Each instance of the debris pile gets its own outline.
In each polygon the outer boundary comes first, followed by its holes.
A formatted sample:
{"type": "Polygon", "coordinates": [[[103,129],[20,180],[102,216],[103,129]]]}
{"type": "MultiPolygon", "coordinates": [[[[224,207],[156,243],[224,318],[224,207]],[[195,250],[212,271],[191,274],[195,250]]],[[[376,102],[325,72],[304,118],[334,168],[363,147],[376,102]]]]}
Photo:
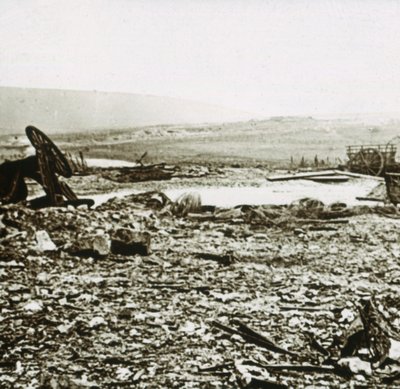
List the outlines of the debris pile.
{"type": "Polygon", "coordinates": [[[21,204],[0,206],[0,386],[5,388],[170,387],[343,387],[362,385],[371,387],[398,381],[397,333],[400,326],[400,303],[397,298],[400,281],[398,220],[383,217],[369,208],[349,209],[340,203],[330,207],[309,198],[285,207],[244,206],[224,210],[203,205],[195,195],[187,196],[185,201],[174,203],[164,193],[153,191],[108,201],[94,210],[84,205],[33,210],[21,204]],[[173,212],[182,203],[181,212],[173,212]]]}
{"type": "Polygon", "coordinates": [[[159,164],[153,165],[139,165],[135,167],[107,168],[101,168],[101,176],[112,181],[122,183],[131,182],[152,181],[167,180],[171,179],[173,175],[175,170],[175,166],[169,166],[163,163],[159,164]]]}
{"type": "MultiPolygon", "coordinates": [[[[228,326],[217,321],[213,322],[214,327],[226,334],[232,342],[253,344],[270,352],[288,356],[293,361],[281,364],[277,364],[272,357],[272,363],[266,363],[267,355],[263,356],[262,360],[252,359],[246,352],[240,359],[236,359],[230,366],[216,366],[215,370],[230,369],[235,374],[239,383],[244,387],[249,388],[268,387],[289,388],[287,376],[294,374],[311,373],[327,375],[331,374],[347,379],[356,376],[362,380],[366,377],[371,377],[372,381],[391,384],[400,378],[400,327],[396,328],[389,321],[394,319],[399,323],[399,312],[396,308],[388,309],[384,301],[390,298],[393,305],[393,295],[384,295],[378,300],[374,296],[363,303],[356,312],[346,308],[341,311],[339,322],[349,323],[347,328],[337,336],[329,347],[324,348],[311,332],[305,335],[309,342],[302,352],[294,352],[280,346],[264,335],[256,331],[238,319],[231,320],[235,327],[228,326]],[[394,318],[390,311],[396,313],[394,318]]],[[[397,296],[394,300],[397,306],[400,302],[397,296]]]]}
{"type": "Polygon", "coordinates": [[[211,173],[207,167],[199,166],[185,166],[187,167],[170,165],[163,163],[144,165],[140,163],[136,166],[132,167],[121,167],[97,168],[93,170],[98,171],[103,178],[120,183],[128,183],[150,181],[162,181],[169,180],[173,178],[198,178],[207,176],[211,173]]]}

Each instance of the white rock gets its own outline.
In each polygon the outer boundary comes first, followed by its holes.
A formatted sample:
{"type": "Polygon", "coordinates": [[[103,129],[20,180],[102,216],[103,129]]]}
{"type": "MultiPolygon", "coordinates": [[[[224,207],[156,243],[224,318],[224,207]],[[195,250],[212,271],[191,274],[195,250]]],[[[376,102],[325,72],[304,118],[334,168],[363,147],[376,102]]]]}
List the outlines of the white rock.
{"type": "Polygon", "coordinates": [[[351,357],[347,358],[343,358],[338,361],[338,365],[343,367],[347,367],[353,374],[357,374],[361,373],[366,375],[370,375],[372,374],[372,370],[370,362],[366,361],[362,361],[360,358],[356,357],[351,357]]]}
{"type": "Polygon", "coordinates": [[[43,304],[37,301],[30,301],[23,307],[25,311],[32,312],[32,313],[39,312],[43,310],[43,304]]]}
{"type": "Polygon", "coordinates": [[[97,327],[104,324],[107,324],[103,317],[101,317],[97,316],[99,317],[95,317],[89,322],[89,326],[92,328],[97,327]]]}
{"type": "Polygon", "coordinates": [[[105,256],[109,254],[111,246],[111,242],[110,237],[107,233],[103,235],[96,235],[93,240],[93,250],[99,254],[100,255],[105,256]]]}
{"type": "Polygon", "coordinates": [[[300,325],[302,323],[300,319],[296,317],[294,317],[289,320],[288,325],[291,327],[296,327],[300,325]]]}
{"type": "Polygon", "coordinates": [[[392,339],[390,341],[390,346],[389,353],[388,357],[393,360],[398,361],[400,361],[400,342],[396,340],[392,339]]]}
{"type": "Polygon", "coordinates": [[[21,361],[17,361],[16,363],[15,374],[18,374],[19,375],[23,373],[24,369],[22,365],[21,361]]]}
{"type": "Polygon", "coordinates": [[[51,239],[46,230],[40,230],[36,232],[36,239],[37,243],[36,247],[39,251],[43,252],[48,251],[53,251],[57,250],[57,248],[53,241],[51,239]]]}
{"type": "Polygon", "coordinates": [[[36,280],[41,283],[45,283],[48,282],[50,277],[48,273],[44,272],[39,273],[36,277],[36,280]]]}
{"type": "Polygon", "coordinates": [[[123,381],[127,381],[133,374],[133,373],[129,368],[119,367],[116,372],[116,377],[117,375],[118,380],[123,381]]]}
{"type": "Polygon", "coordinates": [[[131,337],[140,335],[140,332],[135,329],[136,328],[132,328],[129,333],[129,337],[130,335],[131,337]]]}
{"type": "Polygon", "coordinates": [[[228,302],[236,300],[240,300],[242,297],[242,295],[240,293],[234,292],[224,294],[222,293],[215,292],[211,292],[211,295],[216,299],[225,303],[226,302],[228,302]]]}
{"type": "Polygon", "coordinates": [[[339,322],[350,322],[354,321],[355,317],[355,316],[352,310],[346,308],[344,309],[343,309],[341,313],[341,317],[339,320],[339,322]]]}
{"type": "Polygon", "coordinates": [[[197,327],[195,323],[188,321],[180,328],[180,331],[184,332],[188,334],[191,334],[195,332],[196,328],[197,327]]]}
{"type": "MultiPolygon", "coordinates": [[[[75,388],[85,388],[98,387],[98,384],[95,382],[88,381],[87,376],[84,374],[83,374],[81,379],[71,379],[71,384],[72,382],[71,388],[72,386],[75,388]]],[[[58,388],[58,383],[57,386],[58,388]]]]}

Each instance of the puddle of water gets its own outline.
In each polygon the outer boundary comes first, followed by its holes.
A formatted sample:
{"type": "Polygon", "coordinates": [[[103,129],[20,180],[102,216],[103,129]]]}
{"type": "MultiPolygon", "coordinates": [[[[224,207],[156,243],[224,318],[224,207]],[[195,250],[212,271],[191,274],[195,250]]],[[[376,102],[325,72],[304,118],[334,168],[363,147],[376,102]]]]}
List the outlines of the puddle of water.
{"type": "Polygon", "coordinates": [[[220,207],[231,207],[244,204],[251,205],[285,205],[302,198],[309,197],[318,199],[326,204],[330,204],[336,202],[343,202],[350,206],[364,204],[372,204],[369,202],[359,202],[355,197],[364,197],[368,195],[370,191],[380,183],[375,180],[367,180],[355,179],[345,183],[323,184],[305,180],[300,180],[284,182],[269,182],[259,187],[239,187],[197,188],[168,190],[164,192],[174,201],[182,194],[188,192],[196,192],[200,194],[203,204],[219,206],[220,207]]]}
{"type": "Polygon", "coordinates": [[[122,160],[102,159],[88,158],[90,159],[85,159],[86,162],[89,167],[105,167],[103,168],[112,167],[135,167],[139,165],[135,162],[131,162],[122,160]]]}
{"type": "MultiPolygon", "coordinates": [[[[257,187],[196,187],[165,190],[165,194],[174,201],[184,193],[195,192],[201,196],[202,204],[213,205],[220,207],[232,207],[245,204],[252,205],[283,205],[291,203],[302,198],[309,197],[318,199],[326,204],[330,204],[336,202],[343,202],[350,206],[366,204],[371,206],[371,202],[359,202],[355,197],[365,197],[380,183],[375,180],[359,179],[355,179],[345,183],[323,184],[305,180],[300,180],[284,182],[268,182],[257,187]]],[[[121,198],[140,191],[132,189],[126,189],[120,191],[104,194],[90,196],[95,202],[95,207],[114,197],[121,198]]]]}
{"type": "MultiPolygon", "coordinates": [[[[359,179],[355,178],[343,183],[319,183],[308,180],[299,180],[275,182],[262,181],[259,186],[245,187],[195,187],[164,190],[165,194],[174,201],[180,196],[185,193],[192,192],[197,192],[201,196],[202,204],[209,205],[214,205],[220,207],[232,207],[243,204],[252,205],[283,205],[292,203],[294,201],[307,197],[318,199],[326,204],[330,204],[336,202],[343,202],[350,206],[366,204],[371,206],[371,202],[359,202],[355,197],[366,197],[380,182],[373,179],[359,179]]],[[[127,161],[106,159],[87,159],[88,166],[109,167],[137,166],[136,163],[127,161]]],[[[121,198],[141,191],[133,189],[125,189],[120,191],[104,194],[90,196],[95,202],[95,207],[114,197],[121,198]]]]}

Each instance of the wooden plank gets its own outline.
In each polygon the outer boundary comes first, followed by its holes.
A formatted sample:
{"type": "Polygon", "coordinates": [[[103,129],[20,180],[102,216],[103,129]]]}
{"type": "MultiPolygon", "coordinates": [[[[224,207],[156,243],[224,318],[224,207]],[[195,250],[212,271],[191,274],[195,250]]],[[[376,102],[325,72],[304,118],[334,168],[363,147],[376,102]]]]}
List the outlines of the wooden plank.
{"type": "Polygon", "coordinates": [[[351,177],[357,178],[374,179],[379,181],[383,181],[384,179],[383,177],[366,175],[364,174],[354,173],[346,171],[334,170],[335,174],[348,176],[351,177]]]}
{"type": "Polygon", "coordinates": [[[363,201],[368,201],[379,202],[383,202],[386,200],[382,198],[366,197],[356,197],[356,200],[363,201]]]}
{"type": "Polygon", "coordinates": [[[345,224],[349,223],[349,220],[347,219],[298,219],[297,222],[307,224],[345,224]]]}
{"type": "Polygon", "coordinates": [[[316,182],[327,183],[331,182],[334,183],[347,182],[350,178],[350,177],[342,175],[336,175],[332,176],[325,176],[309,177],[305,179],[308,180],[316,182]]]}
{"type": "Polygon", "coordinates": [[[299,179],[303,179],[312,177],[329,176],[337,174],[335,170],[325,170],[323,171],[318,171],[303,173],[290,174],[286,175],[274,176],[267,177],[267,180],[272,182],[277,181],[285,181],[299,179]]]}

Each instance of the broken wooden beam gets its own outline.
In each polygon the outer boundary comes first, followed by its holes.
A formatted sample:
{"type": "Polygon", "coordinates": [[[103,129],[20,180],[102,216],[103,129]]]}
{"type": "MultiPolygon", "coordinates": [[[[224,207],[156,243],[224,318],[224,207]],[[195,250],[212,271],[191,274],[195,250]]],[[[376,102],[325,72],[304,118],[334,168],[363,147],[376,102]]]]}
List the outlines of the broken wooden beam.
{"type": "Polygon", "coordinates": [[[357,173],[349,172],[348,171],[334,170],[335,174],[343,175],[355,178],[373,179],[375,180],[382,181],[385,179],[382,177],[378,176],[374,176],[357,173]]]}
{"type": "Polygon", "coordinates": [[[326,170],[324,171],[318,171],[303,173],[288,174],[286,175],[271,176],[267,177],[267,180],[272,182],[279,181],[286,181],[298,179],[304,179],[314,177],[328,176],[332,176],[336,175],[336,171],[334,170],[326,170]]]}
{"type": "Polygon", "coordinates": [[[348,224],[350,220],[346,219],[331,219],[327,220],[323,219],[299,219],[298,222],[306,224],[348,224]]]}
{"type": "Polygon", "coordinates": [[[329,373],[335,372],[335,366],[325,366],[306,364],[302,365],[290,364],[270,364],[272,365],[258,363],[258,362],[249,361],[249,365],[252,365],[264,368],[268,370],[277,371],[287,371],[306,372],[329,373]]]}
{"type": "Polygon", "coordinates": [[[367,197],[356,197],[356,200],[363,201],[368,201],[379,202],[383,202],[386,201],[382,198],[368,197],[367,197]]]}
{"type": "Polygon", "coordinates": [[[313,365],[308,363],[300,365],[301,364],[266,364],[251,360],[244,360],[243,365],[253,366],[265,369],[268,371],[277,372],[290,371],[297,372],[318,373],[327,374],[331,373],[344,377],[348,377],[352,375],[345,369],[335,364],[331,365],[313,365]]]}
{"type": "Polygon", "coordinates": [[[248,342],[259,346],[274,352],[295,356],[297,356],[297,354],[293,352],[276,345],[272,342],[267,339],[263,336],[259,334],[242,324],[242,330],[237,330],[235,329],[218,322],[218,321],[214,320],[213,322],[214,326],[232,335],[237,335],[241,336],[244,340],[248,342]]]}
{"type": "Polygon", "coordinates": [[[335,175],[329,176],[331,175],[327,176],[316,176],[304,178],[307,180],[319,183],[341,183],[346,182],[351,178],[345,175],[335,175]]]}
{"type": "Polygon", "coordinates": [[[209,260],[215,261],[223,265],[227,266],[232,264],[238,261],[238,257],[235,253],[231,252],[225,252],[224,254],[206,253],[195,253],[195,256],[200,259],[209,260]]]}
{"type": "Polygon", "coordinates": [[[317,171],[311,172],[290,174],[284,175],[271,176],[267,177],[267,180],[272,182],[279,181],[286,181],[300,179],[310,179],[320,177],[323,181],[323,177],[327,177],[331,176],[334,181],[336,176],[342,179],[345,178],[342,176],[354,178],[375,179],[373,180],[384,181],[383,177],[366,175],[362,174],[345,171],[337,170],[326,170],[324,171],[317,171]]]}

